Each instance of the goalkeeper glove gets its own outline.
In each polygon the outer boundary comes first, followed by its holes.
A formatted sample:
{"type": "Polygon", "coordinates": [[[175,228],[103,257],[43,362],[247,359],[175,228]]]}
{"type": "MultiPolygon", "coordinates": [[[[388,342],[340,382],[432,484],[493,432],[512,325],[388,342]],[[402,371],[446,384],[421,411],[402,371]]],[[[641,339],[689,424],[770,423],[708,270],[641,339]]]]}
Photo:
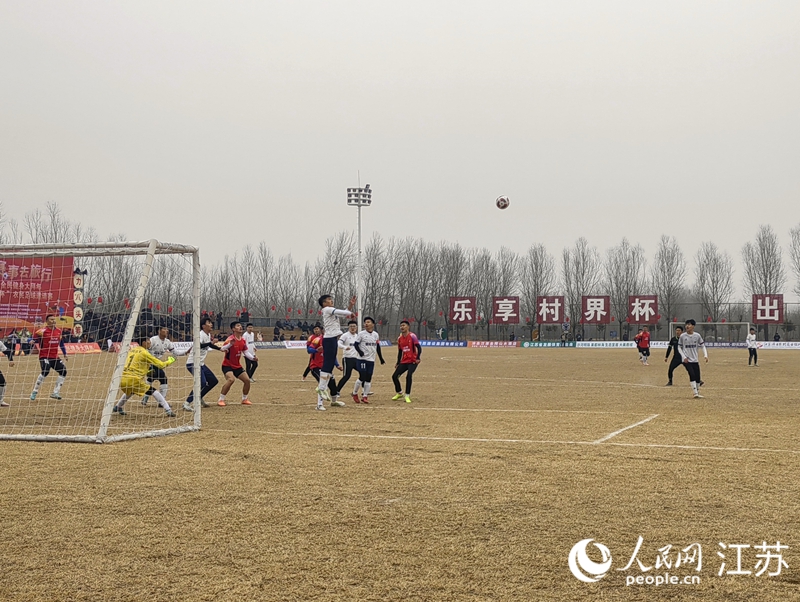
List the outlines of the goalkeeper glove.
{"type": "Polygon", "coordinates": [[[166,365],[168,366],[175,362],[176,360],[177,359],[173,356],[170,356],[166,361],[166,365]]]}

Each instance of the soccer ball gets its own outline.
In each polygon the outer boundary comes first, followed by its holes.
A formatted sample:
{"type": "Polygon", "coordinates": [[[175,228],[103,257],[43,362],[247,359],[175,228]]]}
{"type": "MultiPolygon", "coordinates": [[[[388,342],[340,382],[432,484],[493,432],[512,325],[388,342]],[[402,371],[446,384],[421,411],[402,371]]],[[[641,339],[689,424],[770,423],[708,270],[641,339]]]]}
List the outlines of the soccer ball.
{"type": "Polygon", "coordinates": [[[508,197],[504,196],[501,196],[496,199],[496,204],[499,209],[505,209],[509,207],[510,201],[508,197]]]}

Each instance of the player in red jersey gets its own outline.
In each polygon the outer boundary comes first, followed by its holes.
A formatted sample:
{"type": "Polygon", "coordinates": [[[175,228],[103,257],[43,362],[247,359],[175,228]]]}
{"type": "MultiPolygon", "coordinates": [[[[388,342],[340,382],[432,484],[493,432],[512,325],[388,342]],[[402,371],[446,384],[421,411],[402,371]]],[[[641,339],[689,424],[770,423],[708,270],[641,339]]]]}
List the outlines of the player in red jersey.
{"type": "Polygon", "coordinates": [[[67,361],[67,354],[62,338],[62,330],[55,327],[56,318],[53,314],[46,316],[46,327],[36,332],[34,339],[39,343],[39,360],[41,372],[37,379],[30,397],[31,401],[36,399],[40,386],[51,370],[55,370],[58,374],[56,385],[50,397],[54,399],[61,400],[60,391],[67,374],[66,367],[63,363],[67,361]],[[59,350],[64,358],[59,360],[59,350]]]}
{"type": "Polygon", "coordinates": [[[408,321],[403,320],[400,324],[401,334],[398,340],[398,358],[392,378],[396,392],[391,400],[399,400],[404,398],[406,403],[411,403],[410,395],[412,386],[412,377],[420,361],[421,351],[421,346],[417,337],[414,333],[410,332],[410,325],[408,321]],[[405,395],[403,395],[399,378],[403,373],[407,373],[406,380],[405,395]]]}
{"type": "MultiPolygon", "coordinates": [[[[323,332],[321,326],[314,326],[313,335],[307,340],[307,352],[311,355],[308,367],[313,377],[319,382],[322,368],[325,362],[324,357],[323,332]]],[[[345,404],[338,399],[339,393],[339,388],[332,375],[328,381],[328,387],[332,400],[331,406],[344,406],[345,404]]],[[[327,410],[324,406],[324,396],[317,390],[317,410],[327,410]]],[[[341,370],[337,360],[335,359],[333,364],[341,370]]]]}
{"type": "Polygon", "coordinates": [[[650,340],[651,336],[647,325],[645,325],[634,339],[640,354],[640,360],[644,366],[649,366],[648,360],[650,353],[650,340]]]}
{"type": "Polygon", "coordinates": [[[219,406],[226,406],[226,395],[237,378],[243,382],[242,405],[252,405],[248,398],[250,387],[250,380],[246,372],[241,366],[241,358],[248,347],[247,342],[243,337],[244,330],[240,322],[236,321],[231,323],[232,335],[229,336],[221,348],[225,355],[222,364],[222,370],[226,380],[221,391],[218,403],[219,406]]]}

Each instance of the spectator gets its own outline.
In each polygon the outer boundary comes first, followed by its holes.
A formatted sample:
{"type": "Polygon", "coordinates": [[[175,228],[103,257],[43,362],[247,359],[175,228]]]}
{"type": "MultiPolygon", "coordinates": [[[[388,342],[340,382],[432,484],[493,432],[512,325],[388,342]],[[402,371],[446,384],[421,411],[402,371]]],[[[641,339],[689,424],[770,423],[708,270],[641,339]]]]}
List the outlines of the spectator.
{"type": "Polygon", "coordinates": [[[776,332],[773,339],[775,342],[779,342],[781,339],[781,338],[780,334],[776,331],[776,332]]]}

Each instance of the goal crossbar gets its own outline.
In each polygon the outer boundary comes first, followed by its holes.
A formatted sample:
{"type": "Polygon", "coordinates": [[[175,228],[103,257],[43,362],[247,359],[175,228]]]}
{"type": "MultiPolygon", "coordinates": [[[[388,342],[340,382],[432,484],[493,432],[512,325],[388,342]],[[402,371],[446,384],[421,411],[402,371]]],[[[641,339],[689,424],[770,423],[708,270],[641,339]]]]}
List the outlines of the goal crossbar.
{"type": "Polygon", "coordinates": [[[38,245],[0,245],[0,256],[20,257],[84,257],[118,255],[146,255],[152,252],[156,254],[195,254],[200,250],[193,246],[149,240],[150,241],[124,242],[82,243],[69,245],[50,243],[38,245]],[[154,251],[150,250],[154,242],[155,244],[154,251]]]}

